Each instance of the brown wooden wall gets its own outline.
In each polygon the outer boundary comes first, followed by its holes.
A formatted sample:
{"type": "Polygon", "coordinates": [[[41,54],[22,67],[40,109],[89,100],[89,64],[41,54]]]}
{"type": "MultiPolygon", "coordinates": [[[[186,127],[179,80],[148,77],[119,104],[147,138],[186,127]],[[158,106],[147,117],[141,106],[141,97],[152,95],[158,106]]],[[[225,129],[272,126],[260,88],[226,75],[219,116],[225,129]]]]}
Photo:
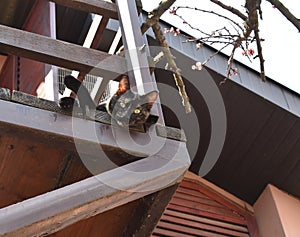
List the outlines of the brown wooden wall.
{"type": "MultiPolygon", "coordinates": [[[[36,96],[36,90],[39,84],[43,81],[46,74],[46,64],[24,58],[10,55],[2,69],[0,76],[0,86],[6,88],[13,90],[19,90],[36,96]]],[[[50,5],[49,1],[45,0],[38,0],[34,5],[31,10],[30,14],[28,15],[27,19],[22,28],[24,30],[36,33],[43,35],[50,36],[50,5]]]]}
{"type": "MultiPolygon", "coordinates": [[[[56,189],[81,180],[90,176],[91,176],[90,172],[85,168],[77,154],[71,151],[65,150],[63,144],[62,147],[52,145],[49,140],[49,144],[41,143],[31,140],[27,134],[20,135],[16,131],[12,131],[11,135],[1,132],[0,137],[0,208],[2,208],[16,203],[56,189]]],[[[1,126],[2,132],[4,130],[1,126]]]]}
{"type": "Polygon", "coordinates": [[[257,229],[254,218],[251,213],[235,205],[217,193],[206,188],[199,181],[201,178],[194,175],[195,178],[185,177],[176,192],[153,232],[152,236],[166,236],[170,237],[179,236],[183,237],[198,236],[216,237],[233,236],[239,237],[258,236],[257,229]]]}

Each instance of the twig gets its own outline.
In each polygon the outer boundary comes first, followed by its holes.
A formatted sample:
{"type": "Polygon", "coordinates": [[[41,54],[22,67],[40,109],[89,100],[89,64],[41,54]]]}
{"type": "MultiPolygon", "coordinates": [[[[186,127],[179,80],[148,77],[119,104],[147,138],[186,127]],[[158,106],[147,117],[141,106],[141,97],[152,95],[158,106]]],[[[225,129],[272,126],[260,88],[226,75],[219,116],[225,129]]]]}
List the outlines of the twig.
{"type": "Polygon", "coordinates": [[[243,20],[245,21],[247,20],[247,16],[242,13],[238,10],[234,8],[231,6],[226,5],[221,2],[217,0],[210,0],[210,1],[231,12],[239,17],[243,20]]]}
{"type": "Polygon", "coordinates": [[[297,28],[300,33],[300,19],[296,18],[279,0],[266,0],[269,2],[279,10],[288,20],[289,21],[297,28]]]}
{"type": "Polygon", "coordinates": [[[255,32],[256,44],[257,44],[258,56],[260,60],[260,65],[261,77],[262,81],[266,82],[266,78],[264,66],[264,61],[265,61],[263,57],[262,50],[261,42],[259,36],[259,31],[257,30],[253,31],[255,32]]]}
{"type": "Polygon", "coordinates": [[[208,57],[202,64],[203,66],[209,62],[212,58],[218,54],[224,49],[230,45],[231,44],[227,44],[225,45],[213,54],[208,57]]]}
{"type": "MultiPolygon", "coordinates": [[[[196,7],[182,6],[177,6],[172,12],[172,14],[177,16],[183,20],[183,22],[185,22],[193,29],[194,27],[192,26],[187,22],[185,20],[181,15],[177,14],[177,11],[180,9],[188,9],[198,11],[205,13],[211,14],[224,19],[227,20],[237,26],[242,30],[244,29],[236,22],[230,18],[228,17],[213,11],[210,11],[202,9],[196,7]]],[[[196,30],[200,30],[198,29],[196,28],[196,30]]]]}
{"type": "Polygon", "coordinates": [[[142,34],[143,34],[151,27],[158,22],[162,14],[167,10],[174,4],[176,0],[162,0],[157,8],[156,8],[149,13],[147,19],[146,18],[146,22],[143,23],[141,27],[142,34]]]}
{"type": "Polygon", "coordinates": [[[163,52],[168,62],[169,67],[171,68],[173,72],[173,76],[177,87],[178,87],[179,93],[182,98],[182,102],[185,107],[187,113],[191,112],[191,106],[189,100],[189,98],[186,92],[184,83],[181,75],[181,71],[177,66],[173,56],[167,43],[160,26],[158,23],[157,23],[152,26],[153,30],[156,38],[159,42],[163,52]]]}

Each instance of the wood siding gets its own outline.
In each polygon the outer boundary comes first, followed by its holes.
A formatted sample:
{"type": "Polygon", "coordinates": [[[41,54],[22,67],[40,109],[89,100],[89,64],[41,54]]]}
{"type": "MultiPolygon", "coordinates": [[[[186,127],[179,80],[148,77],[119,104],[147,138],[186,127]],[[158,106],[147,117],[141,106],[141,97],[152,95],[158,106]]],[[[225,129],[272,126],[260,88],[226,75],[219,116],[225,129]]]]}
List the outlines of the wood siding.
{"type": "Polygon", "coordinates": [[[227,199],[217,192],[213,191],[201,184],[201,178],[196,176],[192,179],[186,176],[180,185],[172,199],[163,214],[159,222],[153,232],[152,236],[166,236],[170,237],[179,236],[183,237],[194,236],[220,237],[229,236],[243,237],[258,236],[256,225],[253,225],[254,221],[252,214],[227,199]]]}

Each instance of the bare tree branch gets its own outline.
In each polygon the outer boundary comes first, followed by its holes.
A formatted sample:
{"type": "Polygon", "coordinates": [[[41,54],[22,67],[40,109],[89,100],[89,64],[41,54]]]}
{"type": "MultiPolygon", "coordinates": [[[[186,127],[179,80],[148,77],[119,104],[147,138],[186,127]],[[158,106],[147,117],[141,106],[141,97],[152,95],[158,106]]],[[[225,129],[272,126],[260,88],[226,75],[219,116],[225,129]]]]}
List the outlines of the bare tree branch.
{"type": "Polygon", "coordinates": [[[217,0],[209,0],[212,2],[229,11],[241,18],[241,19],[245,21],[247,20],[247,16],[242,13],[238,10],[234,8],[231,6],[226,5],[221,2],[217,0]]]}
{"type": "Polygon", "coordinates": [[[289,21],[297,28],[300,33],[300,19],[296,18],[279,0],[266,0],[269,2],[277,8],[287,19],[289,21]]]}
{"type": "Polygon", "coordinates": [[[159,42],[165,57],[166,57],[169,67],[173,72],[173,76],[177,86],[180,94],[182,98],[182,102],[186,109],[187,113],[191,112],[191,107],[188,96],[186,92],[184,83],[181,74],[181,70],[178,68],[174,59],[175,58],[172,54],[169,47],[167,42],[164,36],[160,26],[158,23],[157,23],[152,26],[153,30],[156,38],[159,42]]]}
{"type": "Polygon", "coordinates": [[[143,35],[150,27],[151,27],[158,22],[162,14],[167,10],[174,4],[176,0],[162,0],[158,7],[153,10],[149,13],[145,23],[142,24],[141,29],[143,35]]]}
{"type": "Polygon", "coordinates": [[[265,73],[264,62],[265,61],[263,57],[262,50],[261,41],[259,37],[259,31],[257,30],[253,31],[255,32],[255,36],[257,47],[258,53],[257,57],[258,56],[260,60],[260,64],[261,78],[264,81],[266,81],[266,77],[265,73]]]}
{"type": "MultiPolygon", "coordinates": [[[[185,20],[185,18],[177,13],[178,10],[181,9],[188,9],[198,11],[205,13],[206,13],[217,16],[217,17],[224,18],[226,20],[227,20],[242,30],[243,30],[241,26],[235,21],[231,19],[231,18],[218,13],[213,11],[203,10],[205,9],[200,9],[196,7],[183,6],[179,6],[171,10],[172,14],[177,16],[186,24],[192,29],[199,31],[204,34],[206,34],[199,29],[195,28],[185,20]]],[[[245,16],[246,18],[244,19],[247,19],[247,17],[245,16]]]]}
{"type": "MultiPolygon", "coordinates": [[[[257,49],[257,54],[254,58],[259,58],[260,62],[261,78],[264,82],[266,80],[264,64],[264,60],[261,43],[262,40],[259,36],[259,23],[258,18],[262,18],[261,0],[245,0],[245,7],[247,14],[245,14],[233,7],[225,4],[218,0],[209,0],[213,3],[219,6],[237,16],[244,22],[244,26],[242,26],[238,23],[231,20],[231,19],[216,12],[204,10],[196,8],[180,6],[174,7],[170,10],[170,13],[180,18],[186,25],[195,30],[198,30],[203,36],[197,39],[189,39],[186,41],[192,41],[212,44],[217,43],[224,44],[224,48],[230,45],[234,46],[229,57],[227,67],[227,77],[225,80],[231,75],[236,73],[236,69],[232,68],[235,53],[237,48],[242,48],[243,54],[249,58],[254,55],[254,50],[249,47],[249,43],[255,41],[257,49]],[[225,27],[221,28],[227,33],[225,35],[220,28],[220,30],[212,31],[215,33],[207,33],[194,27],[186,21],[186,19],[176,13],[181,8],[186,8],[200,11],[218,16],[229,20],[232,24],[237,33],[233,34],[225,27]]],[[[155,25],[158,21],[162,13],[172,6],[175,1],[173,0],[163,0],[157,9],[153,10],[149,15],[146,23],[142,27],[142,31],[145,32],[150,27],[156,29],[157,25],[155,25]]],[[[300,19],[296,18],[279,0],[266,0],[271,3],[300,31],[300,19]]],[[[199,69],[213,57],[221,51],[222,49],[212,55],[203,63],[198,63],[199,69]]],[[[174,58],[164,51],[164,53],[167,58],[170,65],[173,65],[174,58]],[[170,64],[170,60],[172,60],[170,64]]],[[[181,84],[176,82],[180,89],[181,84]]],[[[180,92],[184,99],[184,93],[180,92]]],[[[168,30],[172,34],[172,30],[168,30]]]]}

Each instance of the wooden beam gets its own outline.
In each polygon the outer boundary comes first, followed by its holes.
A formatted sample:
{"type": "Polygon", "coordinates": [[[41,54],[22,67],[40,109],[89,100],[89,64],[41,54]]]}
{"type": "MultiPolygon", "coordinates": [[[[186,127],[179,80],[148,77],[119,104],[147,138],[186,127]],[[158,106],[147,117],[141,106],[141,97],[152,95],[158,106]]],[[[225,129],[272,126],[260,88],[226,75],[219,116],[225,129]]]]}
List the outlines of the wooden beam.
{"type": "Polygon", "coordinates": [[[104,16],[104,17],[109,18],[118,19],[118,16],[115,3],[110,2],[112,1],[106,0],[49,0],[61,5],[79,10],[104,16]]]}
{"type": "Polygon", "coordinates": [[[155,82],[152,81],[149,70],[146,47],[148,47],[144,41],[142,35],[138,18],[136,5],[135,0],[130,0],[126,1],[120,0],[116,0],[118,11],[120,24],[122,32],[122,39],[124,47],[125,52],[125,56],[131,81],[131,85],[137,86],[136,90],[141,94],[143,94],[157,88],[155,88],[155,82]],[[145,88],[145,83],[149,84],[149,88],[145,88]]]}
{"type": "Polygon", "coordinates": [[[96,49],[100,46],[100,42],[103,37],[103,34],[109,21],[109,18],[103,17],[102,18],[100,24],[97,30],[94,38],[90,47],[90,48],[95,49],[96,49]]]}
{"type": "Polygon", "coordinates": [[[2,32],[0,36],[0,51],[15,55],[24,57],[50,64],[79,71],[85,73],[93,74],[98,76],[113,75],[117,75],[125,73],[127,69],[126,68],[125,59],[115,55],[110,55],[104,52],[99,51],[68,43],[40,35],[24,31],[1,25],[0,26],[0,32],[2,32]]]}
{"type": "Polygon", "coordinates": [[[188,168],[190,162],[187,150],[183,143],[164,146],[158,153],[147,158],[106,172],[60,189],[44,194],[4,208],[0,209],[0,236],[42,236],[53,233],[71,224],[114,208],[176,184],[181,181],[183,175],[188,168]],[[174,149],[176,145],[177,152],[173,153],[169,151],[174,149]]]}
{"type": "Polygon", "coordinates": [[[121,32],[121,28],[119,27],[117,31],[113,41],[108,52],[110,54],[115,54],[116,50],[122,36],[121,32]]]}
{"type": "MultiPolygon", "coordinates": [[[[99,15],[94,15],[92,23],[90,26],[88,33],[83,44],[83,47],[88,48],[97,49],[99,46],[100,41],[103,35],[103,33],[106,27],[109,20],[108,18],[103,17],[99,15]]],[[[72,75],[76,78],[82,82],[87,74],[83,72],[73,71],[72,71],[71,75],[72,75]]],[[[71,95],[75,98],[75,93],[70,90],[71,89],[65,88],[65,90],[63,94],[63,97],[67,97],[71,95]]],[[[102,85],[104,84],[106,85],[109,78],[103,78],[100,82],[102,85]]],[[[102,87],[100,93],[102,94],[105,90],[105,86],[103,86],[102,87]]],[[[95,100],[96,104],[97,103],[99,102],[95,100]]],[[[97,82],[99,82],[100,81],[98,79],[97,82]]]]}
{"type": "MultiPolygon", "coordinates": [[[[100,22],[94,35],[92,40],[91,45],[88,46],[93,49],[97,49],[100,45],[100,42],[103,36],[104,30],[105,30],[108,23],[109,19],[105,17],[102,17],[100,22]]],[[[97,105],[101,96],[104,92],[106,88],[108,83],[111,78],[107,78],[106,77],[102,78],[98,78],[96,83],[95,83],[94,87],[96,86],[97,88],[92,90],[91,96],[94,101],[95,101],[97,105]]],[[[78,80],[83,81],[86,75],[85,73],[79,72],[79,74],[77,78],[78,80]]],[[[95,17],[98,16],[97,14],[95,17]]]]}
{"type": "MultiPolygon", "coordinates": [[[[113,131],[118,133],[119,136],[127,136],[128,131],[122,128],[112,127],[108,125],[97,122],[76,117],[74,117],[50,111],[47,111],[20,104],[13,103],[8,101],[0,100],[0,110],[6,113],[0,113],[0,123],[4,124],[8,127],[20,126],[31,130],[35,133],[44,134],[44,137],[51,137],[56,136],[63,137],[67,140],[73,141],[74,139],[79,142],[93,144],[97,146],[100,144],[105,147],[108,146],[117,150],[124,149],[130,153],[142,157],[149,155],[141,146],[135,146],[130,139],[127,141],[123,142],[123,145],[119,144],[114,136],[113,131]],[[74,125],[77,128],[73,128],[74,125]]],[[[134,140],[139,141],[146,141],[149,139],[147,134],[138,132],[136,132],[132,135],[134,140]]],[[[163,138],[157,136],[154,129],[152,132],[154,136],[163,141],[163,138]]],[[[55,106],[55,102],[44,106],[55,106]]],[[[90,154],[88,146],[85,152],[90,154]]],[[[44,99],[42,103],[48,103],[44,99]]],[[[36,101],[32,103],[37,103],[36,101]]]]}
{"type": "MultiPolygon", "coordinates": [[[[131,79],[131,85],[136,86],[136,91],[140,94],[144,94],[150,91],[154,90],[158,90],[156,83],[155,78],[150,75],[148,60],[149,52],[148,43],[145,36],[144,38],[140,29],[140,24],[137,12],[136,1],[134,0],[116,0],[117,8],[118,8],[119,20],[122,32],[122,39],[124,47],[126,62],[127,60],[129,78],[131,79]]],[[[161,106],[158,102],[152,107],[152,112],[159,117],[158,123],[164,124],[164,120],[161,106]]]]}
{"type": "Polygon", "coordinates": [[[0,88],[0,99],[6,100],[10,100],[11,96],[10,90],[6,88],[0,88]]]}
{"type": "MultiPolygon", "coordinates": [[[[14,102],[45,110],[56,112],[67,115],[72,116],[79,118],[86,119],[102,123],[111,125],[112,123],[111,118],[107,112],[99,111],[98,110],[90,111],[89,110],[90,114],[84,116],[82,109],[78,107],[73,107],[72,111],[68,111],[61,109],[57,102],[51,101],[36,97],[32,95],[18,91],[13,91],[11,98],[7,99],[7,95],[4,94],[6,89],[0,87],[0,99],[3,94],[3,99],[10,100],[14,102]]],[[[160,127],[156,132],[158,134],[162,137],[172,137],[171,131],[165,131],[164,127],[160,127]],[[165,136],[167,132],[168,136],[165,136]]],[[[131,131],[146,132],[144,124],[138,124],[136,125],[128,127],[131,131]]],[[[178,133],[176,136],[180,136],[178,133]]],[[[179,139],[174,139],[177,140],[179,139]]]]}
{"type": "Polygon", "coordinates": [[[147,236],[151,236],[152,232],[159,221],[166,207],[170,201],[174,194],[178,186],[177,184],[145,197],[140,200],[138,205],[135,210],[132,214],[131,220],[127,227],[122,236],[124,237],[129,236],[142,237],[147,236]]]}
{"type": "Polygon", "coordinates": [[[185,142],[185,136],[183,130],[156,125],[153,125],[146,134],[143,126],[130,127],[129,132],[127,129],[111,126],[111,119],[107,113],[97,111],[89,120],[83,119],[82,112],[78,109],[73,111],[73,114],[62,110],[55,102],[42,99],[21,92],[15,91],[10,96],[10,91],[6,89],[0,88],[0,110],[7,113],[0,113],[0,135],[9,135],[13,132],[17,135],[23,137],[25,133],[27,137],[31,136],[31,139],[41,143],[47,143],[47,140],[51,140],[51,145],[62,146],[68,150],[74,150],[74,140],[79,144],[84,144],[83,148],[82,153],[97,157],[97,150],[100,144],[105,151],[115,151],[118,155],[122,154],[126,157],[132,159],[133,153],[138,157],[147,157],[152,151],[147,152],[142,146],[135,146],[134,141],[148,144],[150,134],[153,142],[163,143],[170,140],[185,142]],[[132,140],[126,138],[121,145],[116,141],[114,133],[116,133],[120,136],[130,136],[132,140]],[[123,148],[127,152],[122,151],[123,148]]]}

